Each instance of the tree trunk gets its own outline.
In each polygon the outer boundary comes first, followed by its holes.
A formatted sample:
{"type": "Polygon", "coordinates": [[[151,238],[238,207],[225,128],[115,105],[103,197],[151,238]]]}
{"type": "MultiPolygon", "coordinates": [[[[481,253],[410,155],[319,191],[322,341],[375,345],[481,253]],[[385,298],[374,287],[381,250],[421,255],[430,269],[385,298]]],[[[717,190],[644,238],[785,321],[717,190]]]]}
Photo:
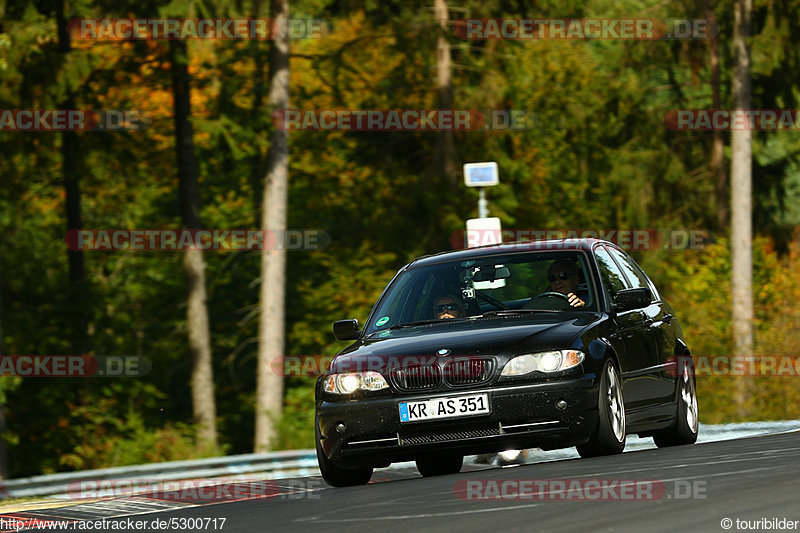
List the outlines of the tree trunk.
{"type": "MultiPolygon", "coordinates": [[[[266,236],[262,259],[260,293],[259,339],[255,421],[255,439],[254,448],[256,452],[267,451],[276,436],[276,429],[283,407],[283,376],[274,370],[273,361],[282,358],[284,348],[286,250],[282,245],[287,223],[288,171],[288,131],[275,128],[271,131],[266,166],[265,189],[262,207],[262,230],[274,232],[278,239],[274,249],[268,249],[266,236]]],[[[288,109],[289,95],[289,49],[288,28],[289,0],[271,0],[271,18],[281,30],[281,34],[274,37],[270,53],[270,89],[268,103],[271,112],[288,109]]]]}
{"type": "MultiPolygon", "coordinates": [[[[253,101],[251,110],[253,123],[253,136],[258,140],[268,121],[261,118],[264,112],[263,103],[266,90],[263,73],[266,66],[266,58],[261,43],[255,39],[249,44],[253,54],[255,69],[255,80],[253,92],[253,101]]],[[[255,152],[251,159],[250,182],[253,198],[254,223],[257,228],[262,220],[263,182],[266,171],[264,165],[264,158],[260,147],[256,142],[255,152]]],[[[262,0],[254,0],[251,15],[251,19],[260,19],[262,0]]]]}
{"type": "MultiPolygon", "coordinates": [[[[87,353],[89,348],[87,332],[89,320],[86,295],[87,289],[85,275],[84,253],[80,251],[67,250],[68,268],[68,294],[69,300],[70,342],[72,352],[77,355],[87,353]]],[[[65,191],[66,231],[82,229],[80,181],[81,167],[81,156],[78,136],[75,132],[65,131],[61,133],[62,174],[65,191]]],[[[58,0],[56,7],[56,18],[58,29],[58,47],[66,61],[67,56],[71,50],[71,37],[67,29],[64,0],[58,0]]],[[[70,88],[67,96],[58,106],[62,109],[75,109],[75,101],[70,88]]]]}
{"type": "MultiPolygon", "coordinates": [[[[194,419],[197,425],[197,442],[217,448],[216,411],[214,393],[213,371],[203,254],[202,250],[186,250],[184,254],[183,263],[187,286],[187,324],[189,347],[193,362],[191,381],[191,389],[194,419]]],[[[193,143],[193,129],[190,120],[190,88],[186,42],[172,39],[169,43],[176,137],[176,150],[179,178],[179,192],[182,224],[185,229],[201,229],[200,202],[197,183],[198,172],[193,143]]]]}
{"type": "MultiPolygon", "coordinates": [[[[447,0],[435,0],[434,5],[435,16],[438,27],[438,35],[436,56],[437,68],[437,83],[440,109],[452,109],[453,103],[451,76],[451,55],[449,42],[446,36],[448,31],[449,15],[447,0]]],[[[449,186],[454,193],[458,182],[455,164],[455,149],[453,133],[450,129],[439,132],[438,139],[437,159],[439,160],[439,169],[445,181],[449,186]]]]}
{"type": "MultiPolygon", "coordinates": [[[[732,310],[734,353],[737,358],[750,359],[753,351],[753,305],[752,282],[752,170],[751,131],[747,129],[733,129],[732,134],[731,196],[732,310]]],[[[734,45],[735,65],[732,89],[735,109],[749,109],[751,105],[750,57],[747,39],[750,34],[750,25],[752,9],[752,0],[736,0],[734,19],[734,45]]],[[[735,400],[740,417],[746,415],[748,382],[743,378],[736,392],[735,400]]]]}
{"type": "MultiPolygon", "coordinates": [[[[715,192],[717,208],[717,227],[721,230],[725,228],[729,222],[727,178],[724,165],[724,147],[723,132],[716,129],[713,133],[710,165],[712,173],[715,179],[715,192]]],[[[719,40],[715,32],[708,39],[710,76],[712,99],[712,109],[721,109],[720,85],[720,65],[719,40]]],[[[706,14],[710,27],[716,27],[716,21],[713,6],[707,9],[706,14]]]]}

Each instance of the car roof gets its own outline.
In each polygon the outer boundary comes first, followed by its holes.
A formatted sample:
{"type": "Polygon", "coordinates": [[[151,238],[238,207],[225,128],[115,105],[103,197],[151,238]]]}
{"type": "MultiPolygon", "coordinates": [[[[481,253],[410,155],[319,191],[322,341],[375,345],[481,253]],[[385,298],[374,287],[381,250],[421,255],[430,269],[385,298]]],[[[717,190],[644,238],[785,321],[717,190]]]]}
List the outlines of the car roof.
{"type": "Polygon", "coordinates": [[[442,252],[417,258],[407,265],[406,268],[428,265],[452,261],[474,259],[514,253],[520,253],[542,251],[590,251],[596,243],[613,244],[605,240],[594,238],[584,238],[574,239],[556,239],[506,243],[442,252]]]}

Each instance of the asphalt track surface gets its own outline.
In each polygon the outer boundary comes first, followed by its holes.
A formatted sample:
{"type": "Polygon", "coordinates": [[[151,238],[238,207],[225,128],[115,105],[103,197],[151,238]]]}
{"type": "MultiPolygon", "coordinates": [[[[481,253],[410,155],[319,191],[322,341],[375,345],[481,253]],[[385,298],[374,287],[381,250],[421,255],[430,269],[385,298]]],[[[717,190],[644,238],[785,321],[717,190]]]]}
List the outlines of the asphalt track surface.
{"type": "MultiPolygon", "coordinates": [[[[378,531],[382,533],[417,531],[494,531],[644,531],[648,533],[660,531],[725,531],[720,523],[726,518],[732,521],[731,531],[741,531],[735,520],[764,520],[784,519],[800,521],[800,432],[796,432],[662,449],[637,450],[615,456],[586,459],[570,459],[504,468],[467,466],[459,474],[422,479],[415,469],[377,470],[368,486],[332,489],[317,477],[278,481],[283,490],[275,497],[186,506],[178,509],[149,512],[128,499],[130,517],[141,521],[209,518],[207,527],[178,529],[169,527],[170,531],[223,531],[227,533],[271,531],[378,531]],[[498,493],[489,491],[508,480],[621,480],[620,484],[653,483],[658,489],[630,499],[579,499],[580,492],[562,492],[549,483],[535,498],[494,499],[498,493]],[[482,488],[470,496],[493,496],[489,499],[467,499],[466,484],[482,488]],[[302,484],[312,490],[296,490],[302,484]]],[[[111,523],[127,520],[119,517],[126,501],[94,508],[89,504],[35,512],[36,516],[65,520],[97,519],[103,514],[109,516],[107,530],[113,530],[111,523]]],[[[618,489],[602,498],[615,498],[624,493],[618,489]]],[[[760,527],[756,530],[781,530],[774,527],[760,527]]],[[[165,531],[150,527],[136,531],[165,531]]]]}

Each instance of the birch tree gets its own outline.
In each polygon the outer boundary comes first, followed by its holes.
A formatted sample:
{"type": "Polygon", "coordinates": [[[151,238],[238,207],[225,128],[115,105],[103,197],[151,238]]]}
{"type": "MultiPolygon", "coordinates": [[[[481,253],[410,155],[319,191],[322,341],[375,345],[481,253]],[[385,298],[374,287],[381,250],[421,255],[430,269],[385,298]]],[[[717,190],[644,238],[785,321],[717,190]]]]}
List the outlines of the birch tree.
{"type": "MultiPolygon", "coordinates": [[[[257,376],[254,450],[258,452],[267,451],[276,434],[275,426],[282,412],[284,383],[282,375],[275,371],[274,361],[282,359],[284,348],[286,250],[281,245],[287,223],[288,171],[288,131],[275,127],[271,132],[266,164],[265,186],[262,207],[262,230],[274,232],[277,237],[276,247],[268,249],[266,237],[261,266],[258,364],[257,376]]],[[[288,33],[289,5],[288,0],[272,0],[270,5],[271,19],[279,31],[273,38],[269,59],[270,73],[268,107],[271,112],[288,110],[289,94],[289,37],[288,33]]]]}
{"type": "MultiPolygon", "coordinates": [[[[731,217],[732,317],[734,350],[736,357],[745,358],[751,357],[753,346],[752,244],[752,159],[751,130],[745,128],[732,130],[731,193],[731,217]]],[[[735,62],[732,88],[734,108],[740,110],[750,109],[751,103],[750,54],[748,40],[750,34],[752,0],[736,0],[734,7],[734,36],[733,41],[735,62]]],[[[747,395],[747,381],[743,380],[736,393],[735,400],[739,408],[740,415],[744,415],[744,406],[747,395]]]]}
{"type": "MultiPolygon", "coordinates": [[[[217,448],[216,413],[211,344],[207,303],[205,264],[202,249],[184,251],[183,262],[187,294],[187,325],[189,348],[192,358],[191,392],[194,418],[197,425],[197,437],[200,444],[217,448]]],[[[171,40],[169,46],[174,106],[174,115],[181,215],[183,229],[202,229],[198,186],[198,170],[194,146],[190,102],[190,81],[187,65],[187,49],[185,41],[171,40]]]]}

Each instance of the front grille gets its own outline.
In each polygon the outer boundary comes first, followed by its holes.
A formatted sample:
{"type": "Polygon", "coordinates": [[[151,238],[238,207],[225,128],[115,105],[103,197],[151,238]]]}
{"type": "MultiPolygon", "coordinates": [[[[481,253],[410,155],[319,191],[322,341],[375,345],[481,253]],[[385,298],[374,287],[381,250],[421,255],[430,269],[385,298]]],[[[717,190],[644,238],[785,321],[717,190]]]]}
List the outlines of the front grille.
{"type": "Polygon", "coordinates": [[[445,366],[444,372],[445,380],[449,385],[456,386],[473,385],[482,383],[487,381],[492,377],[493,361],[492,359],[469,358],[460,360],[449,361],[445,366]]]}
{"type": "Polygon", "coordinates": [[[396,368],[392,370],[392,380],[397,388],[403,390],[423,390],[432,389],[438,387],[442,379],[441,371],[438,365],[432,364],[427,365],[411,365],[400,368],[396,368]]]}
{"type": "Polygon", "coordinates": [[[473,438],[488,437],[501,435],[501,429],[497,425],[492,427],[477,428],[468,430],[443,432],[433,433],[429,432],[425,433],[403,434],[399,435],[400,441],[400,445],[415,445],[438,442],[457,441],[473,438]]]}

